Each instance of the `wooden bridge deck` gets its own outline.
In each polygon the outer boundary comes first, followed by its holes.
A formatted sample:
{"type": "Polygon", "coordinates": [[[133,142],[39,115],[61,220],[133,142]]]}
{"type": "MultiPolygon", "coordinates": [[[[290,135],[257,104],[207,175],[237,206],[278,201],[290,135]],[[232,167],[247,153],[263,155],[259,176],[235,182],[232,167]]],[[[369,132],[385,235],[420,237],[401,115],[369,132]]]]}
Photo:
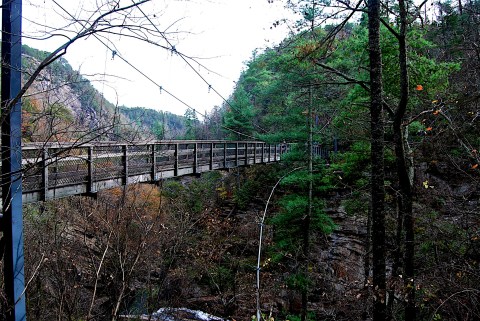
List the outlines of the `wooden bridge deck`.
{"type": "Polygon", "coordinates": [[[23,203],[28,203],[53,199],[73,195],[95,193],[101,190],[139,182],[151,182],[166,178],[200,173],[213,170],[224,169],[263,163],[277,162],[286,150],[287,146],[283,144],[268,144],[256,141],[159,141],[161,142],[134,144],[102,143],[77,146],[70,144],[57,144],[27,145],[22,147],[23,160],[22,185],[22,193],[23,203]]]}

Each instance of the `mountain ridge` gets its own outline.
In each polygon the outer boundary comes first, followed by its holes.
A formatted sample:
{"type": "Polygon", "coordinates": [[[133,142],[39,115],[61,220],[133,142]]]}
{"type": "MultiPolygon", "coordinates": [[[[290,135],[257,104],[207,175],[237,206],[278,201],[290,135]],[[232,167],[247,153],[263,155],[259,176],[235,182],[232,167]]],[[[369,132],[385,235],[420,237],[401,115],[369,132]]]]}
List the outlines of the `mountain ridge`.
{"type": "MultiPolygon", "coordinates": [[[[132,107],[114,105],[105,98],[92,84],[86,77],[72,67],[65,58],[61,57],[41,71],[23,98],[22,125],[23,142],[46,141],[95,140],[111,140],[120,141],[174,139],[183,137],[185,131],[184,117],[167,112],[152,109],[144,107],[132,107]]],[[[22,81],[25,82],[33,73],[42,60],[50,54],[23,44],[22,49],[22,81]]]]}

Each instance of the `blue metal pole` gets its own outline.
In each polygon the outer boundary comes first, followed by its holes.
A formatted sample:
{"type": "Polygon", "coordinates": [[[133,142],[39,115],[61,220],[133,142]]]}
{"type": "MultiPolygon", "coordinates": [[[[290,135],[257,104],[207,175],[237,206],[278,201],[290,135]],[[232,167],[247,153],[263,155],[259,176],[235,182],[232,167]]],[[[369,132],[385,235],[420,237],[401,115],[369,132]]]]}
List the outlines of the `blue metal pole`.
{"type": "Polygon", "coordinates": [[[21,104],[20,100],[12,106],[11,101],[19,94],[21,87],[21,24],[22,0],[2,0],[2,31],[1,54],[2,63],[1,74],[1,115],[4,120],[1,126],[1,150],[2,172],[1,180],[2,186],[2,204],[3,218],[1,226],[5,243],[4,260],[4,269],[5,289],[9,307],[7,314],[7,320],[12,321],[26,320],[24,268],[23,229],[21,163],[22,159],[21,148],[21,104]]]}

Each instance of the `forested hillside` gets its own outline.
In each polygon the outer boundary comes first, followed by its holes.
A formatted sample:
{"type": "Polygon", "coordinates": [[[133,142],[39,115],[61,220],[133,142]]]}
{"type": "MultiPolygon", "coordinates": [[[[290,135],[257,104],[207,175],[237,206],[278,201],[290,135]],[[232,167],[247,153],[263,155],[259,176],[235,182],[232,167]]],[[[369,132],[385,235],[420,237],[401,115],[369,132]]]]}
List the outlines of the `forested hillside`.
{"type": "Polygon", "coordinates": [[[136,127],[145,127],[153,134],[155,139],[159,140],[166,139],[178,139],[183,138],[184,135],[186,122],[183,116],[176,115],[169,112],[158,111],[151,109],[139,107],[127,107],[121,106],[119,110],[126,117],[131,120],[136,127]]]}
{"type": "MultiPolygon", "coordinates": [[[[400,1],[398,7],[382,8],[378,34],[381,65],[373,60],[371,17],[364,13],[357,21],[334,12],[328,17],[322,4],[315,1],[298,1],[298,10],[303,11],[305,28],[301,32],[286,39],[279,45],[253,57],[238,82],[224,118],[225,127],[268,141],[298,142],[297,150],[286,159],[297,171],[283,179],[287,194],[278,201],[278,211],[270,223],[276,229],[270,251],[273,263],[290,266],[292,272],[282,281],[302,297],[302,320],[315,310],[317,320],[327,318],[324,308],[333,303],[331,319],[356,320],[371,315],[374,320],[474,320],[480,317],[478,284],[479,196],[479,146],[480,59],[478,47],[480,19],[478,1],[455,7],[453,3],[446,2],[435,4],[435,16],[428,16],[410,3],[400,1]],[[321,279],[316,279],[314,262],[319,254],[315,245],[322,235],[329,236],[333,224],[324,214],[326,203],[334,199],[353,217],[366,219],[368,236],[365,240],[364,279],[355,279],[358,284],[344,283],[337,290],[345,296],[345,302],[331,302],[321,279]],[[325,162],[308,156],[317,145],[340,150],[325,162]],[[344,311],[345,305],[358,308],[371,303],[374,309],[344,311]],[[341,24],[330,24],[329,18],[345,19],[341,24]],[[373,68],[380,71],[377,84],[373,80],[373,68]],[[326,298],[318,300],[317,291],[322,291],[326,298]],[[323,308],[321,313],[314,308],[318,301],[323,308]],[[379,96],[381,100],[376,110],[373,104],[379,96]]],[[[334,284],[351,277],[340,270],[334,270],[334,284]]]]}

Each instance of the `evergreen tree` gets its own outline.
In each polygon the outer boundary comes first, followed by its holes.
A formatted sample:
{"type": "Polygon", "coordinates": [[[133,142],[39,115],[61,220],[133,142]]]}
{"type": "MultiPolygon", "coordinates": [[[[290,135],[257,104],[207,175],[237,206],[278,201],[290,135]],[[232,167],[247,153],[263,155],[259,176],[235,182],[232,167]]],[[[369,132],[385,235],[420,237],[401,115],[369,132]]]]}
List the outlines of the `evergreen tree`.
{"type": "Polygon", "coordinates": [[[197,139],[197,135],[198,127],[199,122],[197,117],[196,112],[194,109],[188,108],[185,112],[184,116],[185,126],[185,130],[184,139],[189,140],[193,140],[197,139]]]}
{"type": "Polygon", "coordinates": [[[230,139],[235,140],[252,140],[254,132],[253,121],[255,114],[255,109],[250,100],[248,93],[244,90],[242,86],[238,86],[235,91],[232,97],[229,101],[226,113],[224,115],[224,126],[228,133],[230,139]]]}

